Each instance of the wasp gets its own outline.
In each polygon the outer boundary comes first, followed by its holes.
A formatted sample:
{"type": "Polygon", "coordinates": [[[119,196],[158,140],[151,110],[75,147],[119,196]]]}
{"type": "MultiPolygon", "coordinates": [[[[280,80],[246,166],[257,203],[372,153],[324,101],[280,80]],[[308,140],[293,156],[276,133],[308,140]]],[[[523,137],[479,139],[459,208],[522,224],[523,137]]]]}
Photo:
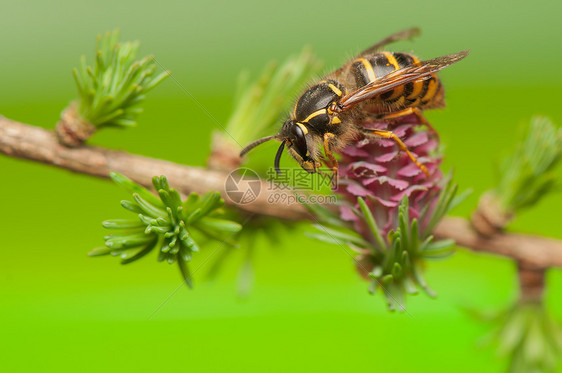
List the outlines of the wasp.
{"type": "Polygon", "coordinates": [[[280,173],[279,165],[281,156],[285,147],[302,168],[310,173],[315,173],[321,165],[320,158],[337,175],[337,161],[333,154],[362,135],[368,138],[381,138],[393,140],[425,174],[429,175],[427,168],[417,160],[404,143],[392,131],[365,128],[360,125],[361,120],[392,121],[404,116],[413,114],[417,116],[420,122],[429,126],[427,120],[423,117],[422,110],[445,107],[443,85],[435,73],[459,61],[468,55],[468,50],[428,60],[421,61],[414,55],[407,53],[380,51],[386,45],[393,42],[412,38],[420,33],[419,29],[413,28],[393,34],[360,53],[341,67],[311,86],[297,99],[289,118],[285,121],[279,133],[259,139],[245,147],[240,153],[241,157],[256,146],[273,139],[281,141],[274,162],[276,173],[280,173]],[[325,157],[320,156],[323,147],[325,157]]]}

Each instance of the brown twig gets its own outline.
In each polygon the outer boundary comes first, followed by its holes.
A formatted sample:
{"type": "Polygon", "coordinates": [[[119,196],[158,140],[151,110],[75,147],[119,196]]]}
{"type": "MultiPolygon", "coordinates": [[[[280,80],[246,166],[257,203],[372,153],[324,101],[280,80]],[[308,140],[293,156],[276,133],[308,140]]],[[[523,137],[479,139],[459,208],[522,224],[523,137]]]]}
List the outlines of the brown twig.
{"type": "MultiPolygon", "coordinates": [[[[213,190],[219,191],[225,197],[225,181],[229,173],[182,165],[166,161],[98,147],[84,146],[77,148],[68,148],[59,144],[53,132],[37,127],[16,122],[0,116],[0,152],[10,156],[42,162],[73,171],[100,177],[108,178],[111,171],[118,172],[145,186],[150,187],[153,175],[166,175],[171,185],[184,194],[192,192],[203,193],[213,190]]],[[[455,240],[458,245],[480,252],[485,252],[503,256],[513,259],[527,270],[538,271],[551,267],[562,267],[562,241],[538,236],[500,232],[489,236],[484,236],[476,232],[467,219],[449,217],[442,220],[435,230],[435,235],[439,238],[447,238],[455,240]]],[[[283,194],[287,197],[292,196],[289,192],[268,189],[268,183],[262,182],[261,192],[256,200],[251,203],[238,205],[226,197],[225,201],[245,211],[290,220],[307,220],[312,217],[303,206],[296,204],[275,203],[269,199],[273,196],[278,197],[283,194]]]]}
{"type": "Polygon", "coordinates": [[[61,113],[61,119],[57,124],[55,128],[55,133],[59,141],[63,144],[70,147],[79,147],[89,138],[94,134],[97,129],[96,127],[81,117],[78,112],[77,107],[77,103],[73,102],[61,113]]]}
{"type": "Polygon", "coordinates": [[[435,229],[434,234],[437,238],[444,239],[453,239],[458,246],[466,247],[478,252],[485,252],[507,257],[522,263],[527,267],[537,269],[552,267],[562,267],[562,241],[549,238],[531,235],[514,233],[498,233],[492,236],[482,236],[476,232],[469,221],[463,218],[455,217],[447,217],[441,221],[435,229]]]}
{"type": "Polygon", "coordinates": [[[545,288],[545,268],[530,268],[523,263],[518,263],[518,268],[517,266],[520,289],[520,300],[524,302],[534,302],[541,301],[545,288]]]}
{"type": "MultiPolygon", "coordinates": [[[[152,176],[166,175],[168,182],[184,195],[192,192],[205,193],[212,190],[219,191],[227,203],[234,204],[230,199],[226,198],[225,184],[228,174],[223,172],[188,166],[120,151],[85,145],[77,148],[70,148],[59,144],[54,132],[37,127],[20,123],[0,116],[0,152],[11,156],[45,163],[77,172],[105,178],[109,177],[110,172],[117,172],[125,175],[136,182],[148,188],[152,187],[152,176]]],[[[262,181],[261,192],[253,202],[236,206],[247,212],[273,216],[284,219],[297,220],[310,218],[308,211],[301,205],[296,203],[289,206],[281,204],[269,203],[268,199],[274,191],[276,199],[286,201],[292,199],[293,195],[288,192],[280,190],[270,191],[266,183],[262,181]]]]}

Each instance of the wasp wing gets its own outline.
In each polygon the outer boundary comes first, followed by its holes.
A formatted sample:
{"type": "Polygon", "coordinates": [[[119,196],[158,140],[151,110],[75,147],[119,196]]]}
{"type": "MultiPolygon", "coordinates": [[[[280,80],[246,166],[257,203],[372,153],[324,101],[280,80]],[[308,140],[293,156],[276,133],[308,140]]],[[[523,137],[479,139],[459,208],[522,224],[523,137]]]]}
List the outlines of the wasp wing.
{"type": "Polygon", "coordinates": [[[381,94],[388,92],[397,87],[420,79],[427,79],[431,75],[459,61],[468,55],[469,51],[467,50],[429,60],[416,63],[388,74],[373,81],[357,90],[346,95],[342,98],[337,106],[336,111],[340,112],[344,111],[361,102],[381,94]]]}
{"type": "Polygon", "coordinates": [[[399,41],[406,40],[410,40],[416,36],[421,35],[421,30],[416,27],[408,29],[399,31],[387,37],[361,52],[351,59],[341,67],[336,70],[327,76],[339,76],[348,64],[356,60],[357,59],[373,53],[381,49],[385,46],[392,43],[399,41]]]}
{"type": "Polygon", "coordinates": [[[393,34],[378,42],[372,46],[360,53],[355,57],[355,59],[363,57],[363,56],[371,54],[379,50],[383,47],[389,44],[399,41],[406,40],[410,40],[416,36],[418,36],[421,34],[421,30],[416,27],[404,30],[402,30],[393,34]]]}

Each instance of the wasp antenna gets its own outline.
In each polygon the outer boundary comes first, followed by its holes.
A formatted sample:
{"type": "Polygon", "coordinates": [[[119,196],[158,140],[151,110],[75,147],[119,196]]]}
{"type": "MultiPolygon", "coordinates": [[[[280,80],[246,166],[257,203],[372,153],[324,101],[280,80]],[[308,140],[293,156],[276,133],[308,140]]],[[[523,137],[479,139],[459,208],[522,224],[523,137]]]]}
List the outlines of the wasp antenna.
{"type": "Polygon", "coordinates": [[[277,135],[271,135],[273,136],[269,136],[262,138],[261,138],[251,143],[244,148],[242,150],[240,153],[240,157],[242,157],[252,149],[259,145],[272,139],[276,139],[277,137],[277,135]]]}
{"type": "Polygon", "coordinates": [[[276,154],[274,164],[277,175],[280,175],[281,173],[279,165],[280,163],[280,159],[282,155],[284,148],[285,144],[285,140],[283,140],[276,154]]]}

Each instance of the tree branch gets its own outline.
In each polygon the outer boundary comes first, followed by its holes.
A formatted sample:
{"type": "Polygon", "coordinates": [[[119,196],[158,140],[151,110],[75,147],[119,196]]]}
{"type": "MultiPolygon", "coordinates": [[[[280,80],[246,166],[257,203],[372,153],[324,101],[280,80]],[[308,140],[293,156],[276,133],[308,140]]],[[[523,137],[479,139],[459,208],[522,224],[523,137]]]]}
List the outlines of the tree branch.
{"type": "MultiPolygon", "coordinates": [[[[225,184],[228,174],[224,172],[183,165],[161,160],[109,149],[85,145],[77,148],[70,148],[62,145],[58,142],[54,132],[37,127],[20,123],[0,116],[0,152],[13,157],[31,160],[49,164],[72,171],[105,178],[109,178],[110,172],[117,172],[148,188],[152,188],[152,176],[165,175],[171,185],[184,195],[194,192],[202,194],[212,190],[219,191],[224,198],[226,203],[235,204],[226,197],[225,184]]],[[[272,216],[284,219],[297,220],[310,219],[310,213],[301,205],[296,203],[289,205],[268,203],[268,197],[275,192],[277,200],[289,200],[294,196],[286,191],[279,190],[271,191],[266,183],[262,181],[261,192],[253,202],[236,206],[247,212],[272,216]]]]}
{"type": "Polygon", "coordinates": [[[484,236],[480,235],[474,230],[469,221],[463,218],[455,217],[447,217],[442,220],[435,229],[434,234],[437,238],[444,239],[453,239],[458,246],[466,247],[479,252],[485,252],[507,257],[522,263],[527,267],[537,269],[543,269],[551,267],[562,267],[562,241],[554,239],[532,235],[513,233],[498,233],[492,236],[484,236]]]}
{"type": "MultiPolygon", "coordinates": [[[[228,173],[188,166],[119,151],[90,146],[84,146],[77,148],[68,148],[59,144],[53,132],[37,127],[16,122],[0,116],[0,152],[10,156],[42,162],[73,171],[100,177],[108,178],[110,172],[119,172],[146,187],[151,187],[152,176],[166,175],[169,181],[180,193],[187,194],[191,192],[204,193],[215,189],[225,196],[225,183],[228,173]]],[[[537,236],[511,233],[498,233],[488,237],[480,235],[474,230],[467,219],[449,217],[442,220],[434,232],[437,238],[454,239],[458,245],[480,252],[485,252],[508,257],[531,269],[545,269],[551,267],[562,267],[562,241],[537,236]]],[[[225,197],[226,202],[250,213],[270,216],[288,220],[310,220],[311,216],[303,206],[297,203],[291,204],[274,203],[268,202],[268,198],[276,194],[276,201],[283,199],[278,196],[293,197],[290,193],[280,190],[271,190],[266,182],[262,181],[260,194],[251,204],[236,204],[225,197]]]]}

